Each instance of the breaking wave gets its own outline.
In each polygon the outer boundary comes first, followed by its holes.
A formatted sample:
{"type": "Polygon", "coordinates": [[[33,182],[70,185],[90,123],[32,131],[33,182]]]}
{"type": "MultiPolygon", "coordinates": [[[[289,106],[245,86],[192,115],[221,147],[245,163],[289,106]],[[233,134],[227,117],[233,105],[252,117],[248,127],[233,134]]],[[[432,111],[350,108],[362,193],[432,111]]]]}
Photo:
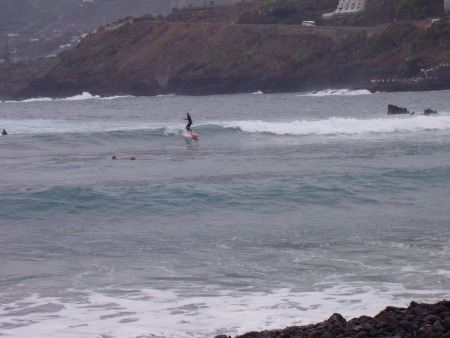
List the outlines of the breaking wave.
{"type": "MultiPolygon", "coordinates": [[[[223,133],[240,131],[246,133],[265,133],[277,135],[305,136],[312,135],[320,136],[335,135],[346,135],[383,134],[399,132],[418,132],[428,130],[443,130],[450,129],[450,115],[430,116],[389,117],[374,119],[336,118],[320,120],[300,120],[289,122],[270,122],[258,120],[249,120],[222,122],[197,123],[195,130],[204,133],[223,133]]],[[[160,123],[138,121],[134,122],[126,121],[95,121],[83,122],[71,120],[12,120],[0,119],[1,125],[6,125],[13,134],[52,134],[85,133],[130,132],[148,131],[166,136],[177,135],[184,135],[185,129],[184,124],[158,122],[160,123]]]]}
{"type": "Polygon", "coordinates": [[[8,331],[11,337],[49,336],[54,328],[58,328],[58,337],[66,338],[99,336],[104,337],[134,337],[185,338],[192,337],[203,338],[212,337],[219,333],[240,334],[253,330],[271,330],[292,325],[305,325],[323,320],[333,313],[342,313],[348,319],[365,313],[372,316],[388,305],[405,306],[410,302],[411,293],[417,301],[433,301],[447,297],[449,293],[437,291],[406,290],[402,285],[390,284],[375,285],[354,283],[350,285],[343,285],[331,287],[322,291],[296,292],[287,288],[263,292],[246,292],[234,293],[216,290],[211,286],[198,295],[194,290],[191,295],[185,295],[179,290],[157,290],[153,289],[133,290],[123,290],[126,296],[116,295],[112,292],[104,294],[87,290],[83,290],[84,300],[67,300],[35,294],[24,297],[11,306],[0,309],[0,315],[12,319],[13,324],[9,324],[8,331]]]}
{"type": "Polygon", "coordinates": [[[133,97],[131,96],[117,96],[105,97],[101,97],[97,95],[93,95],[88,92],[83,92],[82,94],[76,95],[74,96],[61,99],[43,98],[36,98],[28,99],[20,101],[6,101],[9,103],[14,103],[19,102],[23,103],[36,102],[41,102],[60,101],[79,101],[93,99],[109,100],[114,99],[129,97],[133,97]]]}
{"type": "Polygon", "coordinates": [[[349,96],[362,95],[366,95],[373,94],[368,90],[362,89],[358,90],[346,89],[340,89],[338,90],[331,90],[315,91],[306,95],[307,96],[343,96],[347,95],[349,96]]]}
{"type": "Polygon", "coordinates": [[[233,121],[220,123],[219,125],[225,128],[231,128],[238,129],[244,132],[253,133],[269,133],[279,135],[353,135],[375,133],[411,132],[427,130],[441,130],[450,129],[450,116],[427,117],[425,116],[414,116],[416,117],[402,118],[357,119],[351,118],[332,118],[324,120],[310,121],[305,120],[301,121],[285,122],[245,121],[233,121]]]}

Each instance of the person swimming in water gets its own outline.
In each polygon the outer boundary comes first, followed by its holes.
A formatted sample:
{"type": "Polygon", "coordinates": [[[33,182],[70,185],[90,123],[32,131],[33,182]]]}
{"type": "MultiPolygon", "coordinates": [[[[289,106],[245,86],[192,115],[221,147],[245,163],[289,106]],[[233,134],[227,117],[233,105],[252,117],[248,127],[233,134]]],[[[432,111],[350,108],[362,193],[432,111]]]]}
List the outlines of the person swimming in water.
{"type": "Polygon", "coordinates": [[[3,136],[8,135],[8,134],[4,128],[2,134],[3,136]]]}
{"type": "Polygon", "coordinates": [[[183,118],[183,120],[187,120],[188,122],[187,126],[186,124],[186,129],[187,131],[192,133],[192,130],[190,128],[193,123],[191,118],[189,112],[187,112],[187,118],[183,118]]]}

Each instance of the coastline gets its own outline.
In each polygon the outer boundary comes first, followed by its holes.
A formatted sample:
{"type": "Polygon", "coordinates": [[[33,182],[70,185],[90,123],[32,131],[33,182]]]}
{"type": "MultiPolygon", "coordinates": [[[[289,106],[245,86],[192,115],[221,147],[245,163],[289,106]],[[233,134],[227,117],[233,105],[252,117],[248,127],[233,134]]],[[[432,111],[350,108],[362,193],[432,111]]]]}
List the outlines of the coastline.
{"type": "MultiPolygon", "coordinates": [[[[369,337],[398,337],[450,338],[450,301],[443,300],[433,304],[419,303],[412,301],[407,308],[389,306],[373,317],[364,315],[347,321],[340,313],[335,313],[326,320],[318,323],[302,326],[293,326],[283,329],[257,332],[253,331],[234,337],[237,338],[308,338],[369,337]]],[[[214,338],[231,338],[231,336],[223,335],[219,335],[214,338]]]]}
{"type": "Polygon", "coordinates": [[[218,82],[214,85],[209,87],[184,85],[180,88],[174,87],[164,91],[130,90],[100,90],[93,88],[72,85],[66,86],[63,85],[56,88],[49,88],[43,92],[31,92],[27,90],[20,93],[0,92],[0,102],[47,99],[56,100],[82,96],[86,93],[94,97],[104,98],[129,96],[140,97],[151,97],[164,95],[197,96],[232,95],[257,93],[266,94],[301,93],[314,93],[322,91],[356,91],[365,90],[371,93],[429,92],[450,90],[450,82],[436,81],[426,81],[419,83],[392,83],[378,84],[374,86],[359,86],[361,87],[324,85],[320,86],[298,85],[291,88],[286,84],[279,87],[270,86],[270,87],[264,85],[264,81],[257,81],[253,82],[248,86],[237,79],[227,82],[225,79],[222,83],[218,82]],[[233,84],[237,84],[234,91],[233,84]]]}

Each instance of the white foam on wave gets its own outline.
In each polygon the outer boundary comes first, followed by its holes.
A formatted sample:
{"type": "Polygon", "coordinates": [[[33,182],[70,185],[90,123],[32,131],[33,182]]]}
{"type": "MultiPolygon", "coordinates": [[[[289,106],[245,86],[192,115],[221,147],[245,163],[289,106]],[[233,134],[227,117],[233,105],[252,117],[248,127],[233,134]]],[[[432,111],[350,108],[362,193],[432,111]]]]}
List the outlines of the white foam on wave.
{"type": "Polygon", "coordinates": [[[257,91],[252,93],[254,95],[261,95],[264,93],[260,90],[257,91]]]}
{"type": "Polygon", "coordinates": [[[235,128],[247,133],[269,133],[279,135],[295,135],[299,136],[314,135],[360,135],[374,133],[414,132],[428,130],[443,130],[450,129],[450,116],[441,116],[432,117],[426,116],[389,117],[374,119],[334,118],[313,121],[307,120],[288,122],[267,122],[258,120],[242,121],[236,121],[217,123],[217,125],[226,128],[235,128]]]}
{"type": "Polygon", "coordinates": [[[70,101],[76,101],[92,99],[96,98],[100,98],[100,96],[94,96],[87,92],[83,92],[82,94],[71,97],[69,97],[61,100],[70,101]]]}
{"type": "Polygon", "coordinates": [[[7,101],[4,103],[20,103],[41,102],[48,102],[52,101],[56,102],[65,101],[80,101],[94,99],[109,100],[123,98],[132,97],[134,97],[129,95],[127,96],[117,96],[105,97],[101,97],[97,95],[93,95],[88,92],[83,92],[82,94],[76,95],[75,96],[61,99],[41,98],[36,98],[28,99],[20,101],[7,101]]]}
{"type": "Polygon", "coordinates": [[[366,95],[373,94],[368,90],[362,89],[358,90],[346,89],[341,89],[337,90],[326,90],[313,92],[305,95],[300,95],[303,96],[351,96],[362,95],[366,95]]]}
{"type": "MultiPolygon", "coordinates": [[[[57,134],[80,133],[97,133],[121,131],[128,131],[151,130],[164,129],[167,125],[163,123],[150,123],[138,121],[134,122],[126,121],[108,121],[64,120],[22,120],[0,119],[1,124],[6,126],[11,135],[28,134],[38,135],[45,134],[57,134]]],[[[177,129],[182,130],[181,125],[177,129]]]]}
{"type": "Polygon", "coordinates": [[[66,134],[70,133],[83,134],[101,133],[110,132],[129,132],[147,130],[151,131],[161,129],[165,136],[178,135],[186,135],[185,124],[169,124],[161,122],[125,121],[100,121],[53,119],[25,119],[21,120],[5,119],[0,119],[0,124],[6,128],[11,135],[29,134],[30,135],[55,134],[66,134]]]}
{"type": "Polygon", "coordinates": [[[32,98],[34,99],[29,99],[21,101],[7,101],[7,103],[16,103],[21,102],[21,103],[38,102],[44,102],[53,101],[53,99],[49,98],[32,98]]]}
{"type": "Polygon", "coordinates": [[[61,338],[90,337],[104,336],[118,338],[144,337],[177,338],[191,337],[204,338],[223,333],[233,335],[255,330],[265,330],[281,328],[292,325],[305,325],[325,320],[333,313],[339,312],[348,319],[365,314],[373,316],[388,305],[405,306],[412,300],[423,302],[436,302],[450,295],[443,291],[406,290],[403,286],[396,284],[369,285],[365,284],[355,284],[344,286],[333,286],[322,291],[296,292],[289,289],[280,289],[269,292],[247,292],[215,291],[213,287],[196,290],[189,289],[187,293],[179,290],[134,290],[129,293],[116,296],[85,291],[83,299],[72,300],[34,295],[2,305],[0,309],[3,331],[9,337],[40,337],[53,336],[61,338]]]}
{"type": "MultiPolygon", "coordinates": [[[[258,120],[250,120],[222,122],[214,122],[203,124],[197,124],[197,128],[212,126],[228,129],[236,129],[248,133],[268,133],[276,135],[307,136],[324,136],[386,134],[400,132],[415,132],[435,130],[445,130],[450,129],[450,115],[441,115],[439,116],[423,116],[389,117],[374,119],[334,118],[313,121],[309,120],[286,122],[269,122],[258,120]]],[[[161,128],[165,136],[176,135],[182,135],[185,130],[185,125],[176,123],[172,124],[152,122],[108,121],[64,120],[22,120],[0,119],[1,124],[12,134],[54,134],[77,133],[96,133],[122,131],[156,130],[161,128]]]]}
{"type": "MultiPolygon", "coordinates": [[[[126,98],[131,98],[135,96],[129,95],[125,95],[123,96],[119,96],[103,97],[97,97],[101,100],[110,100],[126,98]]],[[[96,96],[95,98],[97,98],[96,96]]]]}

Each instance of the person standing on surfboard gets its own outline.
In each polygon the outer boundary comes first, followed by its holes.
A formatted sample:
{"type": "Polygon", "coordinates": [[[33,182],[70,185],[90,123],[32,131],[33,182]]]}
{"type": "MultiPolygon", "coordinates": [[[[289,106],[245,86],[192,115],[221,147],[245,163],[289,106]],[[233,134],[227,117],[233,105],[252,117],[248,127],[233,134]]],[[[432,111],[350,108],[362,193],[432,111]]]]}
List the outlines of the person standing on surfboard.
{"type": "Polygon", "coordinates": [[[187,112],[187,118],[183,118],[183,120],[187,120],[188,122],[187,126],[186,124],[186,129],[188,132],[192,133],[192,130],[190,128],[193,123],[191,118],[189,112],[187,112]]]}

